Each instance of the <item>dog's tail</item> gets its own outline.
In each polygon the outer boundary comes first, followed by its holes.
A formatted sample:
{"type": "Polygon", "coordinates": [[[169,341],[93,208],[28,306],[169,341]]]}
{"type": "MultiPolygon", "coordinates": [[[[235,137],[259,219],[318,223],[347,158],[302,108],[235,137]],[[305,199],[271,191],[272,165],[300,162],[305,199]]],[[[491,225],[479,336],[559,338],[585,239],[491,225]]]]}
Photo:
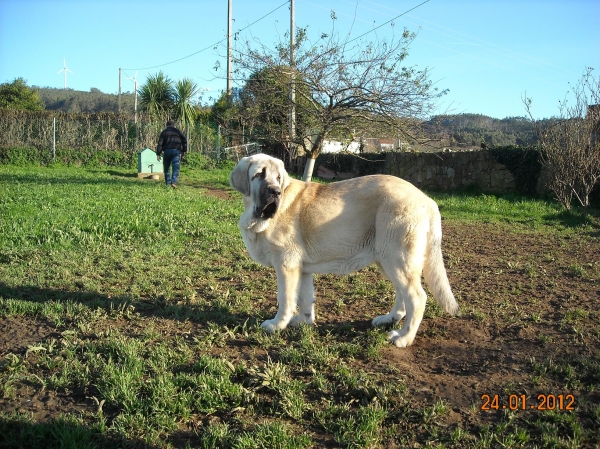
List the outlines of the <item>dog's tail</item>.
{"type": "Polygon", "coordinates": [[[450,286],[443,260],[441,245],[442,238],[441,217],[437,206],[434,202],[430,213],[430,229],[428,234],[428,238],[425,263],[423,271],[425,280],[434,298],[444,311],[454,316],[459,310],[459,306],[455,299],[450,286]]]}

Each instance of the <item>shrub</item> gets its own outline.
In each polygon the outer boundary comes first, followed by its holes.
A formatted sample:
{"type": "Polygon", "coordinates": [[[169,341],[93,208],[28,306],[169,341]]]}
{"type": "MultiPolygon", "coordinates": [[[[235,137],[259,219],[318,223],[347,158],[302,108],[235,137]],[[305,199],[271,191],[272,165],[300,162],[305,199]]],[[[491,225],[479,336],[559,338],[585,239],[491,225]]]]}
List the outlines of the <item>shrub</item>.
{"type": "Polygon", "coordinates": [[[535,194],[538,181],[542,167],[539,151],[535,148],[526,147],[526,148],[510,145],[511,146],[498,147],[490,149],[490,153],[493,159],[497,162],[504,165],[511,173],[515,179],[517,191],[524,194],[535,194]]]}
{"type": "Polygon", "coordinates": [[[54,158],[51,150],[32,147],[16,147],[12,148],[0,148],[0,163],[9,165],[26,166],[30,165],[39,166],[43,165],[56,164],[68,166],[83,166],[89,168],[112,167],[130,168],[134,167],[137,159],[131,155],[123,152],[112,150],[95,150],[92,148],[85,148],[78,150],[60,148],[56,149],[54,158]]]}
{"type": "Polygon", "coordinates": [[[50,162],[52,158],[52,154],[46,154],[48,150],[40,150],[36,148],[26,147],[16,147],[14,148],[0,148],[0,163],[3,164],[20,166],[35,165],[44,165],[50,162]]]}
{"type": "Polygon", "coordinates": [[[194,152],[187,152],[183,160],[183,164],[189,168],[194,169],[202,169],[206,170],[215,168],[215,161],[203,154],[194,152]]]}

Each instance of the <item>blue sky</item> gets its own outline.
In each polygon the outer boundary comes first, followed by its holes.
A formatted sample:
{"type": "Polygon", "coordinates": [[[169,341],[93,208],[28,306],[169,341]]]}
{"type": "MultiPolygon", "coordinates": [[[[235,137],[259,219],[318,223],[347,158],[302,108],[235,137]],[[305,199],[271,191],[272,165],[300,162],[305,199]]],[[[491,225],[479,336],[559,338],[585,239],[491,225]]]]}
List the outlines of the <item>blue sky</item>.
{"type": "MultiPolygon", "coordinates": [[[[559,102],[588,66],[595,68],[597,77],[600,71],[600,0],[453,0],[430,0],[395,21],[395,29],[407,28],[418,33],[405,64],[431,69],[431,77],[441,89],[450,89],[439,105],[439,113],[477,113],[499,118],[525,115],[522,98],[525,94],[533,99],[533,112],[537,119],[557,115],[559,102]]],[[[122,91],[133,91],[133,82],[127,78],[136,75],[139,83],[160,70],[174,80],[189,77],[205,90],[203,100],[208,103],[226,87],[226,81],[213,68],[218,60],[224,68],[223,50],[213,50],[213,44],[225,39],[227,27],[227,0],[0,0],[0,84],[22,76],[31,85],[63,88],[63,57],[72,73],[68,73],[67,88],[88,91],[93,87],[108,93],[117,93],[119,68],[124,68],[122,91]]],[[[296,26],[308,26],[309,34],[316,36],[331,30],[331,10],[335,11],[337,32],[358,36],[419,5],[425,0],[295,0],[296,26]]],[[[234,32],[260,19],[242,33],[242,37],[251,37],[271,46],[289,29],[289,9],[284,0],[233,0],[234,32]]],[[[392,33],[392,26],[386,25],[375,31],[380,38],[392,33]]]]}

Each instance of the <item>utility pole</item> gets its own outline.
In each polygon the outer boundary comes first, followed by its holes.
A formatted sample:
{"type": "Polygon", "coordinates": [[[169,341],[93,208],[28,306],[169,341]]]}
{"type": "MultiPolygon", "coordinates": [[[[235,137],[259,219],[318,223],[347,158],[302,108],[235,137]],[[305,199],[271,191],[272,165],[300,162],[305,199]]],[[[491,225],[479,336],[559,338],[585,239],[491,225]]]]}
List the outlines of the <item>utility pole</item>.
{"type": "Polygon", "coordinates": [[[127,79],[132,80],[134,84],[134,123],[137,123],[137,76],[138,72],[137,70],[133,78],[129,77],[127,77],[127,79]]]}
{"type": "Polygon", "coordinates": [[[122,72],[122,68],[119,68],[119,79],[118,98],[118,111],[120,114],[121,110],[121,90],[122,72]]]}
{"type": "Polygon", "coordinates": [[[290,20],[290,69],[291,73],[290,84],[290,106],[289,129],[289,139],[290,161],[293,164],[292,156],[295,156],[295,145],[293,142],[295,138],[296,119],[295,98],[295,42],[295,9],[294,0],[290,0],[290,13],[291,11],[290,20]]]}
{"type": "Polygon", "coordinates": [[[228,0],[228,21],[227,32],[228,36],[227,51],[227,103],[230,108],[232,104],[232,0],[228,0]]]}
{"type": "Polygon", "coordinates": [[[137,73],[136,71],[136,75],[134,78],[134,123],[137,123],[137,73]]]}

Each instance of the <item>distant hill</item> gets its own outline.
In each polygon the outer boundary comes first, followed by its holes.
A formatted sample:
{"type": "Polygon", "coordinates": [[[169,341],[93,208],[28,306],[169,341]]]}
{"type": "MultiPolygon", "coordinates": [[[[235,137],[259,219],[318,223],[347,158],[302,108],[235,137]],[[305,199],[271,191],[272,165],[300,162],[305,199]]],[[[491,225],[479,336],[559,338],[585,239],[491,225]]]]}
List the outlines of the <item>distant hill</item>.
{"type": "MultiPolygon", "coordinates": [[[[435,116],[423,124],[426,137],[439,141],[441,146],[479,148],[483,142],[487,147],[492,147],[512,145],[527,146],[535,143],[537,139],[533,125],[526,117],[512,117],[501,119],[497,119],[477,114],[461,114],[457,115],[451,115],[435,116]]],[[[548,119],[543,122],[553,121],[548,119]]]]}
{"type": "MultiPolygon", "coordinates": [[[[47,110],[52,110],[70,113],[75,113],[118,112],[118,95],[104,93],[93,87],[89,92],[70,89],[62,89],[32,86],[37,91],[47,110]]],[[[121,98],[121,111],[133,113],[134,107],[134,97],[133,93],[122,93],[121,98]]]]}

